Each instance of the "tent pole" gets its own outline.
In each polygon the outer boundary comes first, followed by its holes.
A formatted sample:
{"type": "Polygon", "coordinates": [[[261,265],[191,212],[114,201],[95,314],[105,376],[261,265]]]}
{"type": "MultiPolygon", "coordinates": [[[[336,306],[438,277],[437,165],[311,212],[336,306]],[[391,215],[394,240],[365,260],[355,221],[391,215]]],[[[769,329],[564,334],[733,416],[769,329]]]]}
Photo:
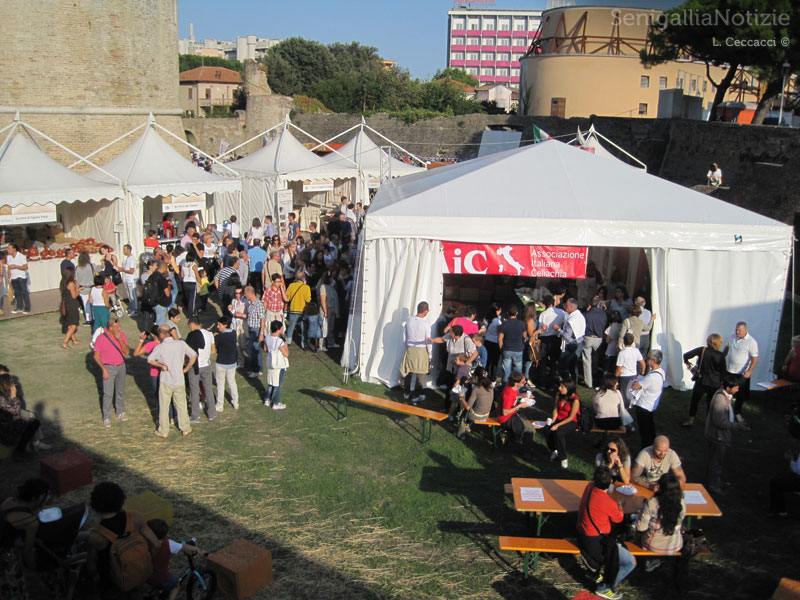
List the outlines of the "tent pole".
{"type": "Polygon", "coordinates": [[[412,158],[416,160],[422,165],[427,166],[428,163],[399,145],[394,142],[390,139],[385,136],[368,125],[364,123],[364,127],[365,127],[378,136],[388,142],[393,146],[404,152],[412,158]]]}
{"type": "Polygon", "coordinates": [[[157,128],[163,131],[169,135],[190,148],[211,159],[214,163],[218,164],[238,177],[239,175],[237,172],[207,153],[196,147],[187,141],[181,138],[159,124],[153,120],[153,125],[157,128]]]}
{"type": "MultiPolygon", "coordinates": [[[[289,120],[287,123],[311,139],[319,144],[323,144],[323,142],[314,136],[294,124],[289,120]]],[[[332,151],[345,159],[349,162],[358,167],[358,164],[346,156],[342,154],[336,150],[332,149],[332,151]]]]}

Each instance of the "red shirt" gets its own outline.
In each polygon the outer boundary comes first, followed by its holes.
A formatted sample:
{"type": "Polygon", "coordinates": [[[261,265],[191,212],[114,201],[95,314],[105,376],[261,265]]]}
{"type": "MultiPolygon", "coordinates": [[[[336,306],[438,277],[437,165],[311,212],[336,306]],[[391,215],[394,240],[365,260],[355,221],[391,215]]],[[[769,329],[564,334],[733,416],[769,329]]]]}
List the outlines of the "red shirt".
{"type": "Polygon", "coordinates": [[[504,423],[512,417],[514,413],[507,415],[503,415],[503,411],[513,408],[516,402],[518,395],[518,390],[512,386],[506,385],[503,391],[501,407],[497,418],[500,423],[504,423]]]}
{"type": "Polygon", "coordinates": [[[159,247],[159,243],[157,239],[148,237],[144,239],[144,246],[150,248],[157,248],[159,247]]]}
{"type": "MultiPolygon", "coordinates": [[[[577,394],[573,394],[567,399],[561,398],[558,404],[557,421],[561,421],[569,416],[572,409],[573,403],[575,400],[579,401],[579,398],[577,394]]],[[[580,406],[578,411],[572,421],[577,421],[580,413],[580,406]]]]}
{"type": "Polygon", "coordinates": [[[266,309],[271,312],[282,312],[284,308],[283,292],[281,288],[275,289],[272,285],[266,289],[263,296],[266,309]]]}
{"type": "Polygon", "coordinates": [[[602,534],[607,534],[611,532],[612,523],[621,523],[624,517],[623,511],[614,499],[610,497],[606,491],[598,489],[590,482],[586,487],[580,502],[577,529],[588,536],[596,536],[602,534]],[[586,506],[591,493],[591,500],[589,507],[591,514],[591,520],[586,510],[586,506]]]}
{"type": "Polygon", "coordinates": [[[477,324],[465,317],[459,317],[452,320],[449,326],[460,325],[463,329],[463,333],[468,336],[470,336],[478,332],[479,328],[477,324]]]}

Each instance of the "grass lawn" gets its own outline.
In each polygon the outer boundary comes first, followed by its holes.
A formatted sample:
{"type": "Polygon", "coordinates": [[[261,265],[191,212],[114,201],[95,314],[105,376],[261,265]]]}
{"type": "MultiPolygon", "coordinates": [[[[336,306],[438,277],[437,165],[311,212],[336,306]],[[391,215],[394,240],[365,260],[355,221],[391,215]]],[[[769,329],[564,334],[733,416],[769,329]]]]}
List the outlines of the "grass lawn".
{"type": "MultiPolygon", "coordinates": [[[[516,513],[502,486],[515,476],[586,478],[591,473],[595,438],[577,433],[568,441],[570,471],[550,462],[544,445],[533,461],[524,460],[514,448],[493,449],[489,440],[476,434],[461,443],[448,428],[434,425],[431,442],[419,444],[420,421],[352,404],[346,421],[335,421],[336,403],[317,391],[324,386],[341,385],[342,369],[326,355],[301,352],[293,346],[282,398],[289,408],[276,413],[261,406],[262,383],[239,376],[240,409],[235,412],[229,404],[215,422],[198,425],[187,439],[174,429],[166,441],[154,437],[154,399],[150,395],[146,364],[140,359],[129,360],[126,399],[129,422],[113,421],[111,430],[102,428],[96,373],[85,345],[69,351],[62,350],[57,313],[0,321],[1,359],[22,380],[27,404],[44,418],[46,439],[59,451],[73,446],[93,458],[95,481],[110,479],[119,482],[130,496],[149,489],[173,501],[176,519],[170,536],[182,540],[195,535],[204,549],[215,549],[241,537],[272,550],[276,583],[258,598],[476,598],[570,599],[586,585],[574,556],[544,557],[536,574],[523,583],[520,556],[496,550],[498,535],[532,535],[524,516],[516,513]]],[[[798,521],[771,521],[766,518],[768,479],[786,470],[782,456],[789,443],[782,409],[764,408],[763,395],[756,393],[744,413],[753,430],[736,436],[734,448],[726,463],[727,495],[718,502],[725,516],[699,521],[716,549],[715,555],[695,561],[692,598],[769,598],[781,575],[800,579],[798,521]]],[[[670,436],[691,482],[703,481],[705,457],[701,422],[690,431],[679,426],[687,411],[689,393],[666,390],[656,416],[657,430],[670,436]]],[[[621,589],[627,599],[675,598],[668,566],[649,574],[638,568],[621,589]]],[[[3,463],[0,490],[4,498],[23,478],[38,474],[38,464],[33,460],[3,463]]],[[[573,537],[575,516],[553,517],[542,532],[547,537],[573,537]]],[[[377,396],[397,397],[396,393],[352,379],[347,386],[377,396]]],[[[531,415],[541,419],[553,404],[543,392],[531,415]]],[[[87,500],[90,488],[83,488],[58,499],[59,504],[87,500]]],[[[131,340],[136,340],[136,325],[126,317],[123,328],[131,340]]],[[[430,400],[425,407],[441,411],[443,403],[430,400]]],[[[87,342],[90,328],[80,327],[80,340],[87,342]]],[[[637,434],[627,436],[632,447],[638,450],[637,434]]],[[[581,387],[584,402],[589,402],[589,392],[581,387]]]]}

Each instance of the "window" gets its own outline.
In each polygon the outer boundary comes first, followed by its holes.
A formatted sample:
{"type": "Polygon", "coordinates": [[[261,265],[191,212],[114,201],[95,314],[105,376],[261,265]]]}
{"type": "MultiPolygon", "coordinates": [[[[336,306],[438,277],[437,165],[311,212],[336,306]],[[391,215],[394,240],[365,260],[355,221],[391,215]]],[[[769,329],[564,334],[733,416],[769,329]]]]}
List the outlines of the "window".
{"type": "Polygon", "coordinates": [[[210,87],[205,89],[205,99],[210,99],[211,97],[211,89],[210,87]]]}
{"type": "Polygon", "coordinates": [[[476,18],[475,20],[470,20],[469,22],[468,29],[471,30],[478,30],[480,29],[479,22],[476,18]]]}
{"type": "Polygon", "coordinates": [[[691,92],[695,92],[697,89],[697,81],[695,78],[691,78],[690,81],[690,88],[689,88],[691,92]]]}
{"type": "Polygon", "coordinates": [[[702,90],[704,94],[707,90],[707,81],[705,80],[703,80],[702,90]]]}
{"type": "Polygon", "coordinates": [[[640,116],[646,116],[647,114],[648,107],[647,103],[639,103],[638,114],[640,116]]]}
{"type": "Polygon", "coordinates": [[[492,18],[485,18],[483,24],[483,29],[486,30],[494,30],[495,28],[495,20],[492,18]]]}
{"type": "Polygon", "coordinates": [[[508,76],[508,69],[506,68],[499,68],[497,69],[496,70],[496,75],[499,76],[508,76]]]}
{"type": "Polygon", "coordinates": [[[515,38],[513,42],[514,47],[515,46],[526,46],[528,41],[524,38],[515,38]]]}
{"type": "Polygon", "coordinates": [[[190,87],[188,89],[188,99],[193,99],[193,89],[194,88],[190,87]]]}
{"type": "Polygon", "coordinates": [[[451,60],[463,60],[464,58],[464,53],[462,52],[451,52],[451,60]]]}
{"type": "Polygon", "coordinates": [[[525,31],[525,21],[523,20],[516,20],[515,18],[513,28],[514,26],[514,31],[525,31]]]}
{"type": "Polygon", "coordinates": [[[482,38],[482,45],[485,46],[495,46],[496,42],[495,38],[491,38],[485,37],[486,38],[482,38]]]}
{"type": "Polygon", "coordinates": [[[565,112],[566,98],[551,98],[551,116],[565,118],[565,112]]]}
{"type": "Polygon", "coordinates": [[[467,40],[467,44],[470,45],[479,45],[480,43],[480,38],[474,37],[469,37],[467,40]]]}
{"type": "Polygon", "coordinates": [[[462,19],[454,19],[452,22],[452,29],[456,30],[460,30],[464,29],[464,20],[462,19]]]}
{"type": "Polygon", "coordinates": [[[676,88],[681,89],[683,88],[683,79],[679,74],[676,78],[676,88]]]}
{"type": "Polygon", "coordinates": [[[451,44],[456,45],[463,45],[464,43],[464,38],[462,37],[452,37],[451,40],[451,44]]]}
{"type": "Polygon", "coordinates": [[[479,60],[479,53],[475,52],[471,52],[467,53],[467,60],[479,60]]]}
{"type": "Polygon", "coordinates": [[[485,52],[481,54],[481,59],[485,61],[494,61],[495,59],[495,54],[492,52],[485,52]]]}
{"type": "Polygon", "coordinates": [[[667,77],[659,77],[659,89],[666,89],[667,87],[667,77]]]}
{"type": "Polygon", "coordinates": [[[507,19],[501,19],[499,22],[499,29],[503,31],[507,31],[510,30],[510,21],[507,19]]]}
{"type": "Polygon", "coordinates": [[[472,75],[478,75],[478,69],[475,67],[468,67],[466,70],[466,72],[472,75]]]}
{"type": "Polygon", "coordinates": [[[485,68],[481,68],[481,75],[484,76],[493,76],[494,74],[494,69],[490,67],[483,67],[485,68]]]}
{"type": "Polygon", "coordinates": [[[497,56],[497,60],[502,61],[506,61],[510,60],[510,55],[507,53],[498,53],[497,56]]]}
{"type": "Polygon", "coordinates": [[[520,69],[518,68],[512,68],[511,71],[511,76],[514,77],[519,77],[520,75],[520,69]]]}
{"type": "Polygon", "coordinates": [[[539,26],[539,21],[536,19],[529,19],[528,24],[528,30],[530,31],[534,31],[538,30],[539,26]]]}
{"type": "Polygon", "coordinates": [[[514,61],[519,61],[525,55],[522,53],[514,52],[512,59],[514,61]]]}
{"type": "Polygon", "coordinates": [[[645,88],[649,88],[649,76],[641,76],[640,79],[640,87],[645,88]]]}

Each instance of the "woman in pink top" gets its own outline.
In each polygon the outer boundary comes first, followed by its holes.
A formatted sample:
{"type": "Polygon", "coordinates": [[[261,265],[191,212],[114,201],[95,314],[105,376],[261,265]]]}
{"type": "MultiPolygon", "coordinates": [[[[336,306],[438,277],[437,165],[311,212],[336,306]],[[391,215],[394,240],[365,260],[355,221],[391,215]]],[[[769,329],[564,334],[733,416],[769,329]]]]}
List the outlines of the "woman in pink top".
{"type": "Polygon", "coordinates": [[[459,325],[462,327],[464,335],[471,336],[479,331],[479,327],[475,321],[477,314],[477,312],[474,306],[467,306],[465,309],[465,316],[453,319],[444,330],[444,334],[447,334],[454,325],[459,325]]]}

